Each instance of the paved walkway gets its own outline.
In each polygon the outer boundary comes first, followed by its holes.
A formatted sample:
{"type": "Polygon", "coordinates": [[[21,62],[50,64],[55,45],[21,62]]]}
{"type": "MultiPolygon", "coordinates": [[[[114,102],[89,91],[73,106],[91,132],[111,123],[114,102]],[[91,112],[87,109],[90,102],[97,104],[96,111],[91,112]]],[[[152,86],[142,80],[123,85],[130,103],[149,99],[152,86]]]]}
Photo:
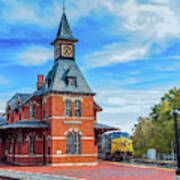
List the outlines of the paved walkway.
{"type": "Polygon", "coordinates": [[[39,166],[18,166],[0,165],[0,175],[8,176],[16,178],[19,178],[23,180],[58,180],[76,180],[80,179],[89,180],[172,180],[176,171],[173,170],[156,168],[152,167],[133,166],[120,163],[117,163],[100,161],[98,166],[90,167],[61,167],[39,166]]]}

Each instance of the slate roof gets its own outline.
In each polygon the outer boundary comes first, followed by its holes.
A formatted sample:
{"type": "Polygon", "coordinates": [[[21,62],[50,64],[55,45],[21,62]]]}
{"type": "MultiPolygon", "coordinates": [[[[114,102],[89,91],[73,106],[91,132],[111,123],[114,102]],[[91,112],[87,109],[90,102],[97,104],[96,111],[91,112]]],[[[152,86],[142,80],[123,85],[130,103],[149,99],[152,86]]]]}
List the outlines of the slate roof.
{"type": "Polygon", "coordinates": [[[99,123],[95,122],[94,124],[94,128],[98,130],[99,129],[107,129],[112,130],[113,129],[117,129],[117,128],[104,124],[99,123]]]}
{"type": "Polygon", "coordinates": [[[57,92],[68,93],[87,94],[93,95],[96,93],[93,93],[82,74],[75,61],[69,60],[57,60],[52,68],[52,69],[48,74],[43,85],[40,90],[35,92],[34,95],[40,95],[45,94],[49,92],[57,92]],[[66,78],[70,76],[72,77],[76,77],[77,86],[76,87],[72,86],[68,86],[66,83],[66,78]]]}
{"type": "Polygon", "coordinates": [[[45,122],[41,121],[34,120],[32,121],[19,121],[15,123],[10,124],[2,126],[2,128],[0,125],[0,129],[5,129],[20,128],[48,128],[49,126],[49,124],[45,122]]]}
{"type": "Polygon", "coordinates": [[[74,41],[75,39],[75,41],[78,40],[74,38],[72,34],[72,32],[67,19],[66,17],[66,13],[65,15],[64,11],[61,19],[61,22],[59,27],[57,35],[56,40],[58,39],[62,39],[74,41]]]}
{"type": "Polygon", "coordinates": [[[8,106],[9,104],[11,108],[11,111],[14,111],[17,107],[25,102],[28,98],[32,96],[32,94],[22,93],[17,93],[7,102],[8,106]],[[19,101],[19,105],[18,106],[17,101],[19,101]]]}

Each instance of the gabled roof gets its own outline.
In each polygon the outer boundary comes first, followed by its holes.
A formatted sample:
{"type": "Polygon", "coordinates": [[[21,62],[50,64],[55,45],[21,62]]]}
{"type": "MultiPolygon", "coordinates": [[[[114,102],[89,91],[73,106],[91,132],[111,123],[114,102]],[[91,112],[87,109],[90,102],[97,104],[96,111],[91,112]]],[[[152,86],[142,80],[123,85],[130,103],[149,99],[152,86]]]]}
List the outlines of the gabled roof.
{"type": "Polygon", "coordinates": [[[65,12],[63,12],[63,13],[60,24],[57,35],[56,40],[59,39],[68,40],[72,40],[70,41],[78,40],[74,38],[72,34],[72,32],[67,19],[65,12]]]}
{"type": "Polygon", "coordinates": [[[97,112],[99,112],[103,111],[103,110],[95,101],[94,103],[94,107],[97,112]]]}
{"type": "Polygon", "coordinates": [[[52,69],[48,74],[43,85],[40,90],[35,92],[34,95],[40,95],[45,94],[49,92],[56,92],[69,93],[82,94],[95,95],[90,88],[87,83],[81,72],[78,67],[75,61],[69,60],[58,60],[54,65],[52,68],[52,69]],[[72,86],[68,86],[66,82],[66,78],[70,75],[77,78],[76,79],[76,83],[77,85],[76,87],[72,86]]]}
{"type": "Polygon", "coordinates": [[[20,105],[23,104],[26,100],[27,99],[32,96],[32,94],[24,93],[17,93],[6,103],[10,106],[10,110],[13,111],[20,105]],[[16,103],[19,102],[19,104],[16,103]]]}

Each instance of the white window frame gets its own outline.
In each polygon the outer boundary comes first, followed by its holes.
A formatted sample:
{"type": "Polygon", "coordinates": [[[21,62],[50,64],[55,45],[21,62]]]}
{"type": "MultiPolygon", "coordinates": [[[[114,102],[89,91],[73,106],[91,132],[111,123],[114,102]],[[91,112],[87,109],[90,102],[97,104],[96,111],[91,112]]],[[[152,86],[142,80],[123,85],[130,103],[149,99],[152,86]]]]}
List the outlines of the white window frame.
{"type": "Polygon", "coordinates": [[[81,101],[79,100],[75,100],[74,104],[75,106],[75,116],[77,117],[81,117],[81,101]]]}
{"type": "Polygon", "coordinates": [[[32,118],[36,118],[36,104],[32,103],[34,104],[30,104],[29,109],[29,117],[32,118]]]}
{"type": "Polygon", "coordinates": [[[76,155],[77,154],[81,154],[81,135],[77,132],[69,132],[66,136],[66,154],[72,154],[76,155]]]}
{"type": "Polygon", "coordinates": [[[29,138],[29,154],[35,154],[36,152],[36,136],[34,135],[30,135],[29,138]]]}
{"type": "Polygon", "coordinates": [[[68,99],[66,100],[65,101],[65,116],[70,117],[72,117],[72,101],[68,99]]]}

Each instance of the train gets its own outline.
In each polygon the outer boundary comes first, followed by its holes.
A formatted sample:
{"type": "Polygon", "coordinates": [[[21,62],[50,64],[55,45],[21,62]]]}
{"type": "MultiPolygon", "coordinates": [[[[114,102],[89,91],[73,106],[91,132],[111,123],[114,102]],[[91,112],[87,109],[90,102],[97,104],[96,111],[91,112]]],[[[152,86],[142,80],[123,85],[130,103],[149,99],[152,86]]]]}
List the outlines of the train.
{"type": "Polygon", "coordinates": [[[100,159],[116,161],[120,161],[125,160],[130,161],[133,157],[133,146],[132,141],[129,134],[126,132],[122,132],[119,130],[115,130],[113,131],[109,131],[102,134],[98,143],[98,156],[100,159]]]}

